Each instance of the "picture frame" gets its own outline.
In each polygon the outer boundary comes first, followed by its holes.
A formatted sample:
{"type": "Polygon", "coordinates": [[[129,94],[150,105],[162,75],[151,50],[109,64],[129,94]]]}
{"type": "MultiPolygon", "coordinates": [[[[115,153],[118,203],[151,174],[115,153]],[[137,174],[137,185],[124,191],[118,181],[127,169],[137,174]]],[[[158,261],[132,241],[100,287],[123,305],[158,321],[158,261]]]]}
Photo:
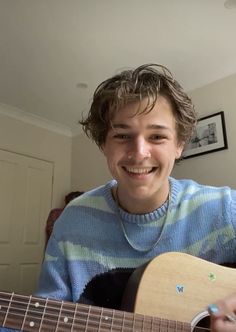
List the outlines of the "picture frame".
{"type": "Polygon", "coordinates": [[[194,157],[226,149],[228,149],[228,145],[227,138],[224,113],[225,112],[221,111],[211,115],[203,117],[198,119],[196,129],[189,143],[184,150],[183,155],[183,159],[191,158],[194,157]]]}

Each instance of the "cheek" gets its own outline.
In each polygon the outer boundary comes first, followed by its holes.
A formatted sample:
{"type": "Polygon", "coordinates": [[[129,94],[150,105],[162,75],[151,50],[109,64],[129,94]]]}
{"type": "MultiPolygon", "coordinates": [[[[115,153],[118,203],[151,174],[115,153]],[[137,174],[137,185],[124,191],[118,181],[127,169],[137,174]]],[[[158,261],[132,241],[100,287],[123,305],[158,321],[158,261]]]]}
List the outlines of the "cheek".
{"type": "Polygon", "coordinates": [[[116,178],[117,180],[118,176],[119,171],[117,167],[117,162],[116,164],[115,160],[111,159],[107,159],[107,166],[110,173],[115,180],[116,178]]]}
{"type": "Polygon", "coordinates": [[[103,151],[104,155],[106,159],[107,164],[110,170],[114,169],[117,162],[117,156],[115,152],[113,152],[115,151],[111,149],[107,149],[103,151]]]}

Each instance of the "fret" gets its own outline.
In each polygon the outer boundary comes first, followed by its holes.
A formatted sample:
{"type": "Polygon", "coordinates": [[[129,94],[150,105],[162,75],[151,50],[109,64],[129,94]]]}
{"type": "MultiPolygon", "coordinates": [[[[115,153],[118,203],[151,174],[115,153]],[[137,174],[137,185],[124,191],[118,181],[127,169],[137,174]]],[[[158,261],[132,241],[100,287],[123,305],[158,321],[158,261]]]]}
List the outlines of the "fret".
{"type": "Polygon", "coordinates": [[[15,294],[13,292],[11,295],[7,309],[5,318],[3,323],[3,327],[7,326],[8,328],[7,321],[8,315],[11,303],[13,295],[15,294]]]}
{"type": "Polygon", "coordinates": [[[150,317],[151,326],[150,327],[151,331],[154,331],[153,324],[153,317],[150,317]]]}
{"type": "Polygon", "coordinates": [[[142,331],[143,323],[142,318],[141,320],[141,315],[135,314],[137,315],[134,315],[133,319],[133,323],[132,330],[137,331],[142,331]]]}
{"type": "MultiPolygon", "coordinates": [[[[172,326],[172,329],[174,329],[169,331],[180,332],[190,332],[192,331],[191,324],[186,322],[174,321],[172,321],[171,324],[176,324],[172,326]]],[[[204,330],[201,331],[204,332],[204,330]]]]}
{"type": "Polygon", "coordinates": [[[176,321],[173,321],[167,320],[167,331],[170,332],[176,332],[177,330],[176,321]]]}
{"type": "Polygon", "coordinates": [[[160,318],[152,317],[152,321],[153,331],[160,332],[161,330],[161,320],[160,318]]]}
{"type": "Polygon", "coordinates": [[[189,332],[193,329],[191,329],[191,325],[188,323],[181,322],[177,321],[176,324],[176,331],[183,332],[189,332]]]}
{"type": "Polygon", "coordinates": [[[75,320],[77,312],[77,308],[78,304],[76,303],[74,307],[74,313],[73,317],[72,324],[71,332],[75,331],[74,327],[75,325],[75,320]]]}
{"type": "Polygon", "coordinates": [[[25,318],[24,325],[24,330],[29,331],[39,331],[42,323],[43,315],[45,309],[46,301],[48,300],[41,298],[31,297],[31,299],[28,306],[27,314],[25,318]]]}
{"type": "Polygon", "coordinates": [[[99,331],[100,328],[103,331],[111,331],[111,326],[112,320],[111,316],[113,311],[109,309],[102,308],[77,304],[77,312],[74,320],[73,327],[73,331],[78,331],[76,330],[88,332],[93,331],[99,331]]]}
{"type": "Polygon", "coordinates": [[[26,318],[28,311],[30,303],[32,296],[30,296],[29,299],[28,303],[24,317],[21,328],[21,330],[24,330],[24,326],[26,319],[26,318]]]}
{"type": "MultiPolygon", "coordinates": [[[[64,302],[61,309],[57,329],[58,332],[69,331],[71,331],[72,327],[73,320],[74,316],[74,309],[75,305],[70,303],[66,303],[64,302]]],[[[76,329],[76,326],[75,327],[76,329]]]]}
{"type": "Polygon", "coordinates": [[[91,306],[89,306],[88,314],[86,320],[85,332],[89,331],[88,330],[88,326],[89,318],[90,314],[91,306]]]}
{"type": "Polygon", "coordinates": [[[103,312],[103,308],[101,308],[101,312],[99,321],[98,330],[99,332],[101,330],[102,316],[103,312]]]}
{"type": "MultiPolygon", "coordinates": [[[[14,293],[10,294],[1,292],[1,303],[0,301],[1,309],[1,326],[5,327],[11,327],[10,325],[8,326],[7,323],[7,319],[10,307],[10,306],[14,293]]],[[[8,323],[10,324],[10,322],[8,323]]]]}
{"type": "MultiPolygon", "coordinates": [[[[178,322],[179,326],[180,328],[181,326],[181,332],[191,332],[192,330],[191,324],[186,322],[178,322]]],[[[210,330],[208,329],[207,329],[208,331],[210,330]]],[[[204,331],[203,329],[202,332],[204,331]]]]}
{"type": "Polygon", "coordinates": [[[90,311],[90,315],[88,321],[87,327],[87,331],[99,331],[98,329],[99,325],[101,312],[101,308],[97,307],[95,307],[91,306],[90,311]]]}
{"type": "MultiPolygon", "coordinates": [[[[124,331],[133,331],[134,319],[134,315],[128,312],[127,312],[125,313],[124,314],[124,318],[123,325],[124,331]]],[[[136,329],[135,330],[136,332],[136,329]]]]}
{"type": "Polygon", "coordinates": [[[41,331],[44,317],[45,313],[48,300],[49,299],[46,299],[45,306],[43,311],[42,318],[39,328],[39,331],[41,331]]]}
{"type": "Polygon", "coordinates": [[[9,300],[11,297],[11,295],[7,293],[2,293],[1,291],[0,296],[0,323],[2,327],[5,320],[6,315],[8,310],[8,306],[9,300]]]}
{"type": "Polygon", "coordinates": [[[170,332],[191,332],[191,326],[189,323],[185,323],[171,320],[166,319],[154,318],[154,321],[157,325],[154,324],[154,328],[153,331],[170,332]],[[158,329],[155,328],[158,326],[158,329]]]}
{"type": "Polygon", "coordinates": [[[160,327],[160,321],[159,324],[154,324],[154,317],[146,316],[139,314],[134,314],[133,317],[133,325],[131,329],[131,331],[135,331],[146,332],[151,331],[149,332],[156,331],[160,331],[159,325],[160,327]]]}
{"type": "Polygon", "coordinates": [[[109,309],[103,308],[94,307],[90,306],[78,305],[77,308],[77,313],[73,323],[73,331],[83,331],[87,332],[94,331],[112,331],[111,328],[112,319],[113,315],[112,316],[113,311],[109,309]]]}
{"type": "Polygon", "coordinates": [[[56,332],[59,324],[60,316],[63,304],[63,300],[60,305],[58,317],[57,319],[56,330],[56,332]]]}
{"type": "Polygon", "coordinates": [[[106,309],[107,311],[106,313],[107,317],[110,317],[110,319],[108,331],[116,332],[116,331],[120,332],[123,331],[123,327],[124,315],[122,311],[120,311],[112,309],[106,309]]]}
{"type": "Polygon", "coordinates": [[[111,325],[111,331],[114,331],[113,327],[114,321],[115,310],[113,308],[112,312],[111,325]]]}
{"type": "Polygon", "coordinates": [[[124,332],[125,331],[124,328],[125,312],[123,312],[122,317],[122,324],[121,331],[124,332]]]}
{"type": "Polygon", "coordinates": [[[143,332],[147,331],[151,331],[149,332],[153,331],[152,328],[152,321],[151,317],[143,316],[143,330],[142,330],[143,332]]]}
{"type": "Polygon", "coordinates": [[[28,297],[23,297],[12,293],[10,299],[6,299],[5,305],[8,306],[3,324],[3,327],[7,327],[15,329],[21,329],[21,327],[25,317],[25,313],[28,306],[28,297]]]}
{"type": "Polygon", "coordinates": [[[162,332],[168,332],[168,320],[164,319],[161,319],[160,322],[160,327],[162,332]]]}
{"type": "Polygon", "coordinates": [[[113,310],[109,309],[103,308],[101,315],[100,326],[101,331],[112,331],[113,315],[113,310]]]}
{"type": "Polygon", "coordinates": [[[122,312],[116,311],[116,327],[119,332],[124,332],[125,330],[125,312],[121,311],[122,312]]]}
{"type": "Polygon", "coordinates": [[[57,328],[60,315],[60,313],[63,302],[59,302],[55,300],[49,299],[48,299],[44,314],[42,325],[42,329],[43,331],[46,329],[50,331],[56,331],[56,327],[57,328]]]}

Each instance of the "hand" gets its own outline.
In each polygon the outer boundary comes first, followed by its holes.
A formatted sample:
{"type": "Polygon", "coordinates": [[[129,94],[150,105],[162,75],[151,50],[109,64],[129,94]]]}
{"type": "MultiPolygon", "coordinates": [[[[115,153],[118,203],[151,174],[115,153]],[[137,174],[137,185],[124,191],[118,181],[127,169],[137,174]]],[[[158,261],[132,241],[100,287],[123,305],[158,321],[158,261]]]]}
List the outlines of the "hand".
{"type": "Polygon", "coordinates": [[[209,305],[208,310],[211,317],[211,332],[236,332],[236,293],[224,299],[220,300],[213,304],[209,305]]]}

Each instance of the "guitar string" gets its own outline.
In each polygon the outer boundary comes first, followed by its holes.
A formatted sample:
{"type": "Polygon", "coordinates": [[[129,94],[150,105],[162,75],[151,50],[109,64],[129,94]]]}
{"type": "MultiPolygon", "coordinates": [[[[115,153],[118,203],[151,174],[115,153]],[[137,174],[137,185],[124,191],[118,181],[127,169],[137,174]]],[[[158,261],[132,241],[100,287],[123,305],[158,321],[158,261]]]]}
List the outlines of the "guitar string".
{"type": "MultiPolygon", "coordinates": [[[[71,306],[75,308],[71,310],[66,308],[63,309],[63,314],[66,313],[70,313],[74,314],[78,306],[80,310],[85,309],[87,312],[88,308],[92,309],[91,308],[95,311],[97,311],[98,315],[94,314],[92,315],[95,317],[100,317],[101,309],[106,310],[107,314],[109,312],[113,314],[114,317],[113,311],[114,312],[121,315],[125,314],[129,315],[133,318],[135,316],[141,318],[154,318],[157,320],[163,321],[163,319],[162,318],[154,317],[150,316],[140,315],[133,313],[116,310],[107,308],[101,308],[94,306],[90,306],[77,303],[66,303],[67,306],[71,306]]],[[[30,305],[35,305],[32,303],[28,303],[28,298],[27,296],[21,296],[17,295],[23,299],[25,297],[27,301],[27,302],[17,301],[13,298],[15,304],[21,304],[25,305],[26,303],[30,305]]],[[[53,303],[57,304],[61,307],[61,302],[56,300],[49,300],[48,304],[53,303]]],[[[50,309],[58,311],[59,307],[57,307],[48,305],[47,304],[46,309],[50,309]]],[[[35,310],[30,309],[29,311],[37,314],[42,313],[42,312],[35,310]]],[[[33,298],[31,299],[36,301],[35,302],[42,300],[41,298],[33,298]]],[[[15,307],[16,310],[25,312],[25,310],[20,308],[15,307]]],[[[9,301],[5,298],[1,298],[0,296],[0,300],[5,301],[3,302],[7,302],[9,301]]],[[[59,316],[55,315],[47,313],[47,315],[58,317],[59,316]]],[[[166,319],[166,321],[172,322],[176,321],[166,319]]],[[[42,306],[44,310],[45,305],[41,303],[41,308],[42,306]]],[[[87,315],[86,311],[79,314],[83,314],[87,315]]],[[[3,307],[8,308],[8,306],[4,306],[4,305],[0,307],[3,307]]],[[[46,298],[45,300],[42,302],[46,302],[46,298]]],[[[121,320],[123,320],[122,317],[121,320]]]]}
{"type": "MultiPolygon", "coordinates": [[[[104,317],[111,313],[114,318],[114,312],[118,315],[122,315],[126,314],[126,316],[130,316],[132,318],[137,318],[148,319],[153,319],[161,321],[172,322],[183,323],[181,322],[172,320],[164,319],[153,316],[147,316],[140,314],[136,314],[134,313],[121,311],[108,308],[100,308],[95,306],[91,306],[85,305],[78,303],[72,303],[66,302],[68,303],[64,303],[69,307],[70,306],[75,309],[70,309],[64,308],[62,313],[72,313],[73,316],[77,308],[81,310],[84,309],[87,311],[92,308],[95,311],[97,311],[97,314],[91,314],[95,317],[101,317],[101,313],[102,309],[108,313],[104,317]]],[[[15,295],[22,299],[26,299],[26,301],[18,301],[13,298],[13,304],[19,304],[24,305],[28,304],[32,306],[37,302],[43,300],[44,303],[46,303],[47,299],[39,298],[35,297],[31,297],[31,303],[29,303],[29,297],[21,295],[15,295]]],[[[61,301],[53,300],[54,299],[49,299],[48,303],[52,305],[46,305],[46,309],[51,309],[57,312],[61,306],[61,301]],[[57,303],[58,307],[55,306],[57,303]],[[54,307],[53,305],[54,302],[54,307]]],[[[37,310],[29,309],[30,312],[38,314],[42,314],[42,310],[40,307],[41,311],[37,310]]],[[[7,299],[0,296],[0,301],[9,302],[7,299]]],[[[22,311],[26,312],[23,308],[14,308],[19,311],[22,311]]],[[[55,315],[47,313],[47,315],[58,318],[58,315],[55,315]]],[[[87,315],[87,312],[81,312],[80,310],[79,314],[87,315]]],[[[114,319],[123,321],[124,319],[119,317],[114,319]]],[[[39,304],[44,309],[46,304],[39,304]]],[[[9,308],[9,306],[2,305],[1,307],[9,308]]],[[[0,294],[4,294],[2,291],[0,294]]],[[[126,321],[127,319],[129,317],[126,317],[126,321]]],[[[7,294],[9,293],[4,293],[7,294]]]]}
{"type": "MultiPolygon", "coordinates": [[[[98,331],[107,331],[107,327],[108,328],[110,332],[111,325],[113,330],[114,329],[119,329],[120,331],[121,325],[121,324],[115,324],[113,323],[112,325],[105,322],[99,323],[99,319],[98,321],[93,321],[88,323],[89,325],[86,324],[86,331],[95,331],[92,326],[88,326],[94,323],[96,331],[97,331],[97,325],[103,324],[101,328],[100,326],[98,331]]],[[[145,328],[145,331],[149,330],[150,331],[156,331],[157,327],[159,332],[161,328],[166,328],[168,329],[172,327],[168,324],[162,325],[165,323],[161,322],[160,324],[155,324],[155,322],[150,321],[148,322],[139,322],[142,323],[142,331],[144,331],[143,328],[143,324],[145,328]],[[147,324],[149,325],[147,328],[147,324]]],[[[64,326],[65,330],[67,328],[71,330],[70,324],[73,328],[83,328],[85,327],[85,323],[87,323],[87,320],[84,321],[80,323],[68,324],[66,327],[66,322],[64,326]]],[[[130,321],[131,326],[126,326],[122,324],[122,331],[133,331],[134,327],[136,332],[137,330],[138,331],[136,326],[134,324],[133,326],[133,321],[130,321]]],[[[189,328],[187,329],[191,328],[190,323],[189,326],[183,326],[175,327],[178,329],[175,331],[187,331],[184,329],[189,328]]],[[[49,324],[47,322],[48,322],[55,323],[55,322],[56,321],[47,319],[47,320],[48,321],[44,324],[49,328],[49,324]]],[[[63,323],[64,322],[59,322],[58,326],[61,327],[61,323],[63,323]]],[[[205,329],[203,330],[200,331],[210,331],[205,329]]],[[[18,314],[18,315],[15,316],[23,317],[22,316],[18,314]]],[[[58,318],[57,315],[56,318],[58,318]]],[[[197,331],[199,330],[194,330],[197,331]]]]}
{"type": "MultiPolygon", "coordinates": [[[[124,318],[120,317],[113,317],[113,320],[110,316],[110,320],[120,321],[122,322],[129,323],[133,324],[133,320],[129,320],[128,317],[124,318]]],[[[58,321],[58,315],[54,314],[51,313],[51,314],[46,313],[45,316],[48,316],[55,317],[55,320],[49,318],[45,318],[42,320],[49,322],[53,322],[58,321]]],[[[33,313],[32,310],[29,310],[27,315],[29,320],[33,320],[34,318],[37,322],[37,320],[41,320],[41,318],[37,316],[33,316],[32,313],[33,313]]],[[[102,315],[98,315],[94,314],[92,315],[90,315],[89,318],[90,320],[90,317],[97,319],[95,320],[91,320],[91,323],[99,323],[101,316],[102,315]]],[[[11,311],[11,317],[14,316],[21,317],[21,319],[24,315],[25,314],[16,313],[12,313],[11,311]]],[[[77,320],[82,322],[80,323],[83,323],[87,321],[87,319],[85,319],[75,318],[74,321],[77,320]]],[[[148,316],[149,320],[148,322],[151,323],[153,317],[148,316]]],[[[122,324],[116,325],[113,322],[113,327],[120,327],[121,325],[122,324]]],[[[144,316],[142,320],[140,320],[141,324],[145,318],[144,316]]],[[[156,319],[156,322],[161,323],[161,318],[159,322],[158,321],[158,319],[156,319]]],[[[87,313],[80,313],[80,316],[84,314],[84,315],[87,313]]],[[[74,326],[78,326],[78,322],[77,324],[73,324],[74,326]]],[[[58,323],[65,323],[66,325],[66,323],[62,321],[58,323]]],[[[20,311],[22,309],[17,309],[17,311],[20,311]]],[[[34,313],[38,314],[38,312],[34,311],[34,313]]],[[[107,327],[111,325],[107,323],[107,327]]],[[[106,322],[103,322],[103,324],[104,326],[106,322]]],[[[104,315],[104,319],[106,316],[107,315],[104,315]]],[[[126,326],[125,326],[127,328],[131,328],[126,326]]],[[[71,319],[72,321],[72,317],[70,317],[71,319]]],[[[168,324],[168,319],[167,322],[168,324]]]]}
{"type": "MultiPolygon", "coordinates": [[[[160,325],[156,327],[161,327],[162,324],[170,322],[171,323],[175,323],[186,324],[182,322],[165,319],[158,318],[158,317],[139,315],[142,323],[145,319],[149,319],[150,320],[146,323],[156,323],[160,325]]],[[[89,317],[91,323],[98,323],[101,316],[102,315],[90,314],[89,317]],[[92,317],[97,319],[95,321],[91,320],[92,317]]],[[[132,324],[133,323],[133,319],[131,321],[127,318],[129,317],[122,318],[120,317],[116,317],[112,319],[110,318],[112,320],[119,321],[127,323],[128,322],[132,324]]],[[[206,328],[197,327],[196,326],[195,331],[210,331],[210,329],[206,328]]],[[[124,312],[121,312],[117,310],[109,309],[105,308],[106,311],[116,312],[118,314],[123,315],[124,312]]],[[[47,316],[51,316],[56,318],[56,322],[58,319],[58,315],[50,313],[46,313],[47,316]]],[[[63,309],[63,316],[65,312],[75,313],[75,310],[73,310],[63,309]]],[[[137,314],[129,313],[125,312],[125,314],[129,316],[129,315],[133,318],[135,316],[137,319],[137,314]]],[[[47,309],[58,310],[58,307],[56,308],[52,306],[47,306],[46,311],[47,309]]],[[[41,313],[35,310],[29,309],[28,313],[29,312],[38,314],[41,313]]],[[[50,319],[45,317],[44,321],[53,322],[55,323],[55,320],[50,319]]],[[[11,314],[19,317],[26,316],[23,314],[18,314],[16,313],[12,314],[12,311],[11,314]]],[[[41,318],[37,317],[34,317],[31,315],[27,314],[28,317],[37,320],[41,318]]],[[[83,323],[87,321],[87,319],[83,320],[84,319],[75,318],[74,321],[79,320],[83,321],[80,323],[83,323]]],[[[98,311],[98,313],[102,310],[93,306],[93,309],[98,311]]],[[[15,301],[14,302],[14,303],[23,304],[25,304],[25,302],[15,301]]],[[[20,308],[14,308],[18,311],[24,311],[25,313],[25,310],[20,308]]],[[[79,312],[80,316],[84,315],[88,315],[87,314],[83,312],[79,312]]],[[[77,327],[82,325],[75,323],[74,322],[73,326],[77,327]]],[[[118,327],[118,328],[122,325],[118,324],[120,325],[113,324],[113,327],[118,327]]],[[[80,306],[86,309],[88,308],[88,307],[81,304],[80,306]]],[[[1,305],[1,308],[7,308],[9,307],[1,305]]],[[[130,329],[130,327],[124,326],[128,332],[127,328],[128,329],[130,329]]],[[[101,324],[105,325],[105,321],[101,324]]],[[[107,327],[111,325],[107,323],[107,327]]],[[[106,316],[108,315],[104,315],[104,319],[106,316]]],[[[59,322],[62,323],[67,324],[64,322],[59,322]]],[[[187,323],[189,326],[190,328],[190,324],[187,323]]],[[[1,299],[5,301],[7,300],[3,299],[1,299]]],[[[56,300],[55,303],[57,303],[56,300]]]]}
{"type": "MultiPolygon", "coordinates": [[[[170,326],[168,323],[164,325],[163,321],[159,324],[154,324],[156,323],[151,321],[146,323],[151,324],[149,327],[145,326],[145,321],[144,323],[145,331],[149,330],[150,331],[157,331],[156,329],[157,327],[159,332],[161,327],[163,331],[169,331],[169,328],[173,328],[173,326],[170,326]]],[[[101,324],[104,326],[100,327],[99,326],[99,330],[97,330],[97,326],[95,327],[94,327],[87,325],[86,331],[88,332],[90,331],[107,331],[107,327],[111,332],[111,324],[106,324],[107,325],[106,327],[104,322],[101,324]]],[[[187,325],[189,326],[176,326],[175,331],[178,332],[191,331],[188,329],[192,328],[190,324],[187,325]]],[[[68,327],[71,332],[71,327],[74,328],[84,328],[84,322],[88,322],[86,320],[80,324],[76,323],[71,326],[65,326],[64,325],[65,331],[68,327]]],[[[135,328],[135,331],[139,331],[136,326],[126,326],[122,324],[122,331],[134,331],[133,329],[135,328]]],[[[194,327],[194,332],[209,332],[210,330],[209,328],[199,327],[194,327]]],[[[120,329],[121,325],[120,324],[118,325],[112,324],[112,329],[120,329]]],[[[55,323],[55,320],[47,320],[48,322],[55,323]]],[[[96,325],[99,325],[98,321],[88,323],[96,323],[96,325]]],[[[142,324],[141,331],[144,331],[143,326],[142,324]]],[[[48,324],[46,323],[47,328],[50,328],[48,324]]],[[[59,326],[59,328],[61,323],[64,323],[60,321],[59,326]]],[[[21,317],[23,316],[21,315],[15,315],[21,317]]],[[[133,321],[129,323],[133,324],[133,321]]],[[[57,315],[56,318],[58,319],[57,315]]]]}
{"type": "MultiPolygon", "coordinates": [[[[173,328],[173,326],[171,327],[167,322],[167,325],[163,325],[162,321],[161,324],[156,324],[152,322],[147,322],[152,325],[148,327],[144,326],[146,332],[148,328],[149,331],[157,331],[156,329],[157,327],[159,332],[161,327],[163,332],[165,331],[169,331],[169,328],[173,328]],[[163,329],[164,327],[166,329],[164,330],[163,329]]],[[[86,330],[87,332],[92,331],[102,331],[107,331],[107,327],[111,332],[111,324],[107,324],[105,327],[105,323],[102,323],[103,327],[99,327],[99,330],[97,330],[97,325],[96,327],[88,326],[88,324],[86,330]]],[[[189,326],[177,326],[175,331],[178,332],[191,331],[188,329],[192,328],[190,324],[187,325],[189,326]]],[[[133,329],[135,328],[135,331],[139,331],[136,326],[128,326],[122,325],[122,331],[134,331],[133,329]]],[[[209,328],[199,327],[194,327],[194,332],[209,332],[210,330],[209,328]]],[[[71,332],[71,327],[74,328],[84,328],[84,323],[83,321],[83,325],[78,323],[74,324],[70,327],[69,325],[68,327],[71,332]]],[[[121,325],[118,325],[112,324],[112,329],[120,329],[121,325]]],[[[55,323],[55,321],[51,320],[47,320],[47,321],[55,323]]],[[[93,323],[100,324],[96,321],[94,322],[90,322],[93,323]]],[[[47,328],[50,328],[48,324],[46,324],[47,328]]],[[[144,331],[143,327],[142,325],[141,330],[142,331],[144,331]]],[[[66,331],[67,326],[64,326],[64,327],[66,331]]],[[[22,317],[22,314],[17,316],[22,317]]],[[[61,323],[60,321],[59,326],[59,328],[61,323]]],[[[133,324],[133,322],[130,323],[133,324]]]]}
{"type": "MultiPolygon", "coordinates": [[[[125,313],[117,310],[116,310],[105,308],[106,311],[114,312],[114,311],[120,314],[121,314],[125,313]]],[[[155,317],[149,316],[145,316],[147,317],[150,319],[154,318],[154,319],[158,321],[158,320],[162,321],[164,320],[160,318],[153,316],[155,317]]],[[[66,312],[75,313],[75,310],[73,310],[63,309],[63,313],[66,312]]],[[[58,310],[58,307],[48,306],[46,307],[49,309],[58,310]]],[[[98,311],[99,314],[101,310],[100,308],[94,306],[93,309],[98,311]]],[[[77,304],[81,307],[82,307],[87,310],[88,306],[83,305],[81,304],[77,304]]],[[[21,304],[25,304],[25,302],[16,301],[14,300],[15,303],[21,304]]],[[[137,314],[130,313],[127,313],[125,314],[129,314],[133,317],[135,314],[137,318],[137,314]]],[[[167,322],[175,322],[175,321],[166,319],[167,322]]],[[[140,317],[145,319],[145,317],[144,315],[139,315],[140,317]]],[[[100,315],[92,315],[95,317],[100,317],[100,315]]],[[[24,312],[24,309],[15,308],[19,311],[19,310],[23,310],[24,312]]],[[[52,316],[58,317],[58,316],[51,314],[50,314],[52,316]]],[[[38,311],[34,311],[34,312],[38,314],[39,313],[38,311]]],[[[72,304],[71,302],[71,306],[74,306],[73,302],[72,304]]],[[[57,300],[56,302],[55,300],[54,302],[58,304],[57,300]]],[[[30,312],[32,312],[33,311],[31,308],[30,312]]],[[[2,300],[6,301],[6,299],[2,299],[2,300]]],[[[116,320],[119,319],[121,318],[116,318],[116,320]]],[[[85,313],[83,312],[83,314],[87,314],[85,313]]],[[[37,317],[36,317],[37,319],[39,318],[37,317]]],[[[49,314],[47,313],[48,316],[49,314]]],[[[7,308],[6,306],[5,308],[7,308]]],[[[18,316],[20,316],[19,314],[18,316]]],[[[121,320],[123,320],[122,318],[121,320]]],[[[180,321],[179,323],[181,323],[180,321]]],[[[81,315],[81,312],[80,313],[81,315]]]]}

